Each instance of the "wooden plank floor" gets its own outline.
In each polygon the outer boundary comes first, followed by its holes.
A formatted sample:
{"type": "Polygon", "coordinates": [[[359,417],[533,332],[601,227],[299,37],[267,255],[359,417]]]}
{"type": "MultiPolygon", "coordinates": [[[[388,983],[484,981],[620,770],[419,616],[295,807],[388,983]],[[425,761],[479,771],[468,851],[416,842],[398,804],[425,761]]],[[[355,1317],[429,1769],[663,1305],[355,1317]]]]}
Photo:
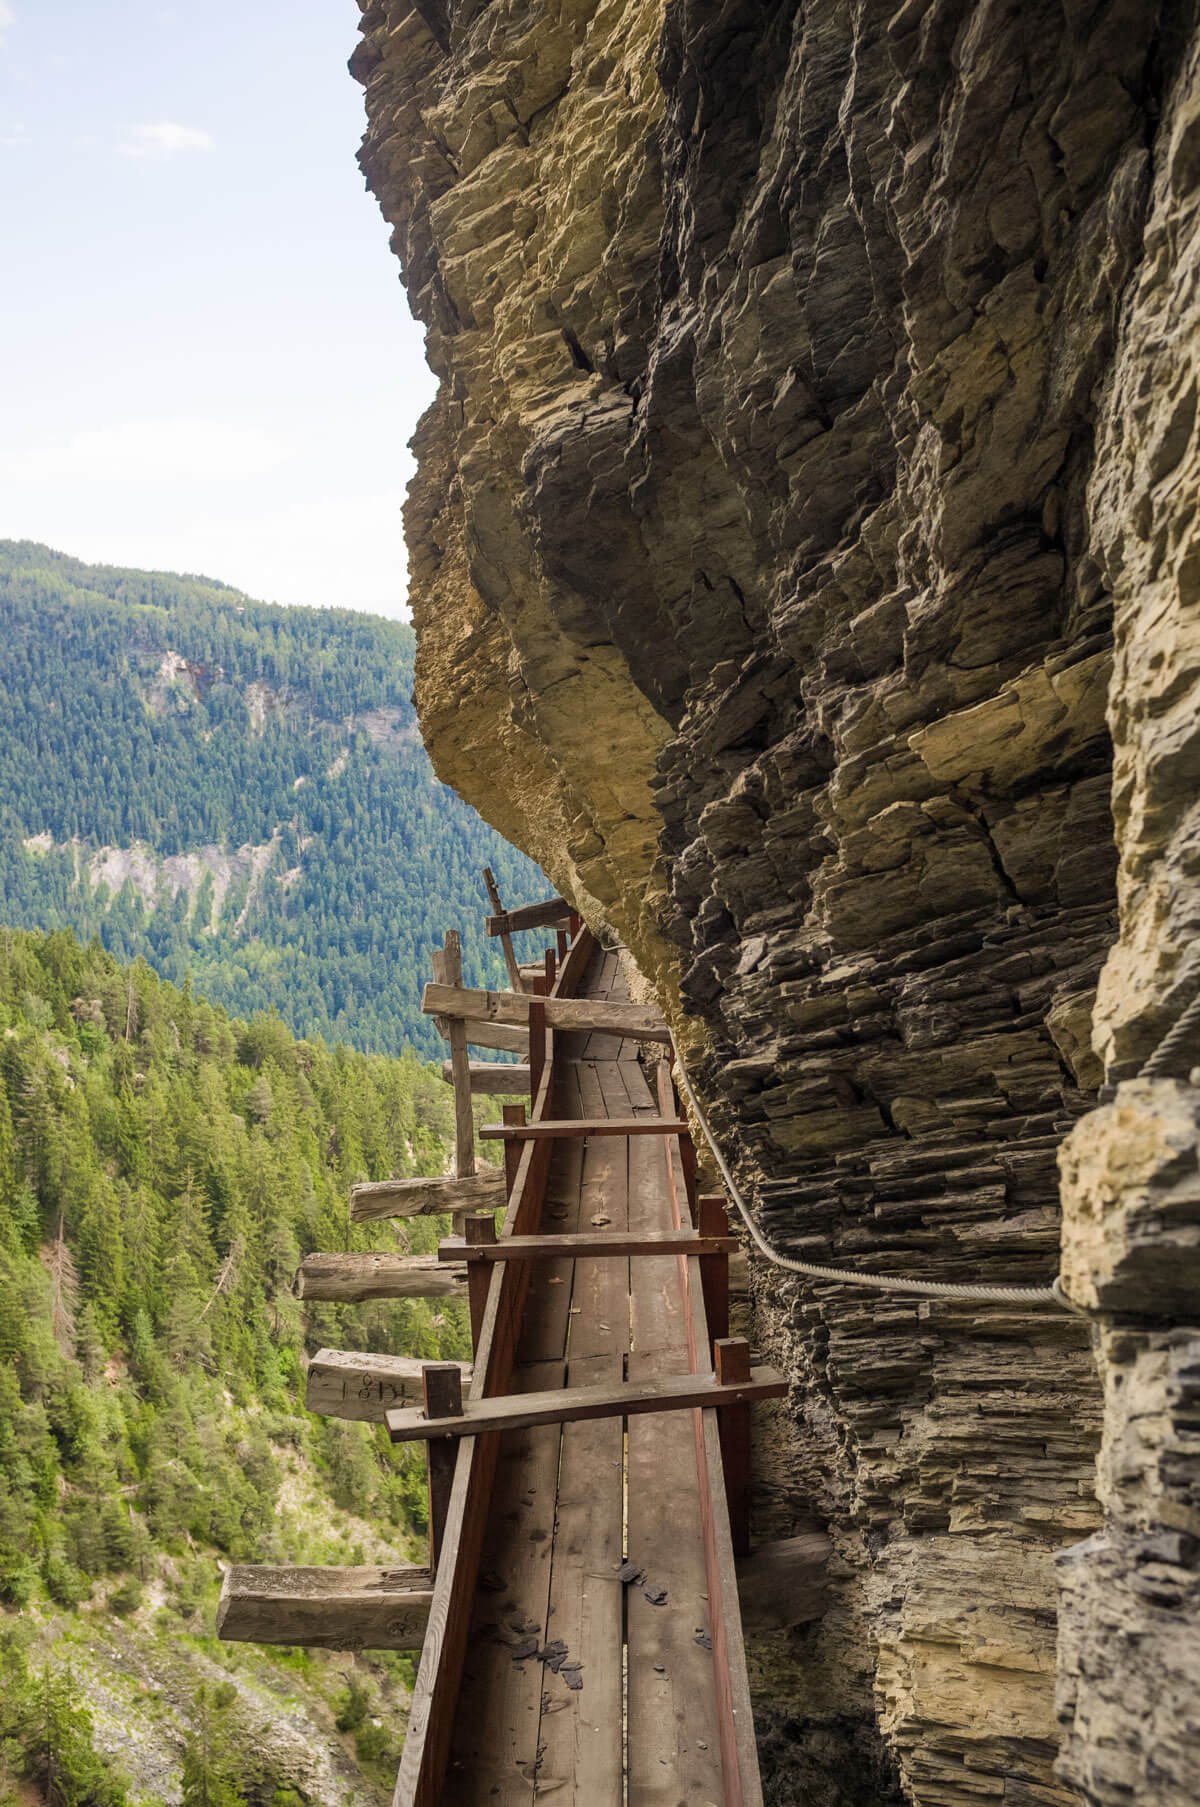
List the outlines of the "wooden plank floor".
{"type": "MultiPolygon", "coordinates": [[[[724,1807],[700,1503],[691,1412],[641,1419],[582,1422],[503,1434],[445,1790],[446,1807],[511,1807],[544,1799],[577,1807],[724,1807]],[[627,1560],[645,1577],[625,1584],[619,1572],[627,1560]]],[[[539,1262],[533,1267],[512,1391],[576,1386],[689,1371],[679,1262],[674,1256],[539,1262]]],[[[672,1229],[665,1138],[613,1136],[558,1143],[554,1148],[541,1232],[672,1229]]],[[[580,1117],[656,1115],[657,1105],[627,1041],[593,1032],[566,1038],[558,1111],[580,1117]]],[[[617,1001],[627,997],[616,954],[596,952],[585,995],[617,1001]]]]}

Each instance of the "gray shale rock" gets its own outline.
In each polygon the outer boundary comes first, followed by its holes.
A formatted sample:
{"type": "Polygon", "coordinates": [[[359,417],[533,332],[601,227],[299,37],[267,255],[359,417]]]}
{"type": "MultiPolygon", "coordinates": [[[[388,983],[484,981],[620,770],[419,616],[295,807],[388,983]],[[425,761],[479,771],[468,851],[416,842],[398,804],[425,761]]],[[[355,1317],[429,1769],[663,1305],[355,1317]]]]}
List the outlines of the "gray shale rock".
{"type": "MultiPolygon", "coordinates": [[[[808,1257],[932,1279],[1044,1284],[1059,1261],[1059,1145],[1089,1131],[1103,1060],[1124,1077],[1172,1019],[1200,923],[1200,564],[1196,552],[1200,107],[1195,6],[1140,0],[430,0],[368,0],[353,68],[367,89],[363,167],[387,218],[441,387],[416,436],[420,468],[407,504],[421,721],[438,771],[631,947],[676,1026],[713,1124],[776,1244],[808,1257]]],[[[1192,1530],[1161,1515],[1195,1509],[1187,1324],[1200,1323],[1190,1266],[1150,1307],[1136,1249],[1159,1236],[1179,1198],[1084,1193],[1067,1175],[1068,1278],[1098,1311],[1099,1376],[1083,1317],[885,1298],[754,1269],[758,1337],[797,1378],[792,1419],[760,1436],[759,1534],[785,1535],[814,1514],[838,1552],[827,1619],[752,1655],[768,1789],[779,1802],[910,1799],[924,1807],[1200,1799],[1192,1530]],[[1147,1403],[1132,1467],[1110,1467],[1116,1396],[1134,1369],[1147,1403]],[[1055,1714],[1056,1556],[1062,1550],[1065,1625],[1055,1714]],[[1103,1525],[1093,1477],[1104,1406],[1103,1525]]]]}

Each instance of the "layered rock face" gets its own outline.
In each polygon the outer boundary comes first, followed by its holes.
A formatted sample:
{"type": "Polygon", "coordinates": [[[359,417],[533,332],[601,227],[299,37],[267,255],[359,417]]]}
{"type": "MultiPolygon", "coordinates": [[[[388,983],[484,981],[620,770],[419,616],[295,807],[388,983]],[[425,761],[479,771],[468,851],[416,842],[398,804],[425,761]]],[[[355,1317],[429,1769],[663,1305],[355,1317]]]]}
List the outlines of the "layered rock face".
{"type": "Polygon", "coordinates": [[[628,945],[677,1026],[706,1109],[774,1245],[812,1259],[923,1279],[1041,1284],[1057,1269],[1060,1227],[1057,1157],[1066,1135],[1067,1281],[1096,1319],[1099,1372],[1085,1316],[863,1293],[754,1266],[759,1335],[797,1377],[792,1402],[762,1447],[761,1534],[827,1523],[838,1551],[826,1620],[754,1653],[768,1794],[826,1804],[1185,1800],[1200,1791],[1179,1682],[1200,1660],[1190,1563],[1196,1546],[1194,1171],[1198,1096],[1179,1081],[1132,1082],[1093,1111],[1103,1065],[1131,1074],[1179,1009],[1200,901],[1197,866],[1196,222],[1200,174],[1196,18],[1140,0],[909,0],[370,0],[352,67],[367,88],[364,169],[389,221],[441,389],[415,440],[421,465],[407,507],[422,726],[438,771],[628,945]],[[1056,1556],[1063,1552],[1064,1626],[1056,1717],[1056,1556]],[[1141,1164],[1120,1153],[1137,1119],[1141,1164]],[[1138,1687],[1167,1718],[1152,1732],[1138,1687]]]}

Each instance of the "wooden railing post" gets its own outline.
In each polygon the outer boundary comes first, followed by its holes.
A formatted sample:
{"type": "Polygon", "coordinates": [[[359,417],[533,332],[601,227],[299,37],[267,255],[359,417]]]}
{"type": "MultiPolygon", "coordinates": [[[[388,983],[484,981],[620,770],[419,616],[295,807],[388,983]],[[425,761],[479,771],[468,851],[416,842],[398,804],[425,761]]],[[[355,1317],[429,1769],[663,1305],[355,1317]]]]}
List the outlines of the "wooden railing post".
{"type": "MultiPolygon", "coordinates": [[[[511,1140],[504,1143],[504,1164],[507,1195],[511,1198],[516,1181],[523,1146],[519,1141],[511,1140]]],[[[527,1120],[527,1111],[525,1105],[504,1105],[502,1109],[502,1120],[506,1125],[524,1125],[527,1120]]],[[[537,1081],[540,1083],[540,1067],[537,1081]]]]}
{"type": "MultiPolygon", "coordinates": [[[[427,1443],[427,1473],[429,1516],[430,1566],[436,1568],[440,1553],[457,1457],[457,1439],[440,1438],[427,1443]]],[[[422,1372],[424,1414],[428,1418],[459,1416],[462,1412],[462,1371],[458,1363],[431,1363],[424,1365],[422,1372]]]]}
{"type": "Polygon", "coordinates": [[[546,982],[546,996],[553,990],[557,968],[557,958],[554,948],[546,948],[544,955],[544,974],[546,982]]]}
{"type": "Polygon", "coordinates": [[[568,932],[572,941],[577,937],[583,924],[583,919],[578,913],[573,911],[569,913],[568,922],[568,932]]]}
{"type": "MultiPolygon", "coordinates": [[[[455,1113],[455,1172],[458,1179],[475,1175],[474,1122],[471,1096],[470,1066],[465,1022],[449,1018],[448,1024],[455,1113]]],[[[461,942],[458,930],[448,930],[445,936],[442,962],[448,984],[462,986],[461,942]]]]}
{"type": "Polygon", "coordinates": [[[546,1039],[546,1015],[544,1003],[531,1002],[529,1006],[529,1057],[531,1101],[536,1101],[539,1094],[545,1063],[546,1039]]]}
{"type": "MultiPolygon", "coordinates": [[[[467,1265],[468,1295],[473,1349],[477,1348],[490,1284],[490,1265],[477,1260],[467,1265]]],[[[496,1240],[495,1220],[491,1213],[484,1212],[468,1213],[464,1220],[464,1237],[468,1246],[480,1246],[494,1244],[496,1240]]]]}
{"type": "MultiPolygon", "coordinates": [[[[709,1335],[715,1341],[729,1336],[729,1260],[726,1254],[700,1256],[699,1265],[704,1308],[709,1335]]],[[[729,1233],[727,1208],[721,1195],[705,1195],[698,1198],[696,1228],[701,1236],[727,1237],[729,1233]]]]}
{"type": "MultiPolygon", "coordinates": [[[[718,1409],[718,1428],[728,1507],[732,1545],[735,1556],[748,1555],[750,1547],[750,1466],[751,1444],[750,1408],[748,1404],[735,1404],[718,1409]]],[[[748,1381],[751,1371],[749,1343],[744,1339],[726,1337],[714,1341],[714,1364],[719,1384],[738,1384],[748,1381]]]]}
{"type": "Polygon", "coordinates": [[[569,937],[567,931],[563,929],[557,929],[556,934],[557,955],[560,963],[566,959],[569,948],[569,937]]]}

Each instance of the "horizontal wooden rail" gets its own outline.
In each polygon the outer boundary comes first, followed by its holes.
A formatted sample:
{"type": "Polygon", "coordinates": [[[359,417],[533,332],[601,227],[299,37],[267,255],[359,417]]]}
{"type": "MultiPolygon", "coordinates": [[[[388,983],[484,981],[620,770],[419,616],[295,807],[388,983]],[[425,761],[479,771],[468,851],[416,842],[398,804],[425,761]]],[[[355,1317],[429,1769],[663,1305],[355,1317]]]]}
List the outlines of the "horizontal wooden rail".
{"type": "Polygon", "coordinates": [[[350,1219],[356,1223],[384,1218],[442,1214],[503,1208],[506,1198],[503,1169],[480,1163],[475,1174],[464,1178],[450,1176],[360,1183],[350,1189],[350,1219]]]}
{"type": "Polygon", "coordinates": [[[531,1002],[543,1004],[547,1027],[562,1031],[597,1032],[632,1039],[668,1044],[671,1032],[657,1010],[649,1006],[552,995],[539,1000],[530,995],[467,989],[430,982],[423,988],[422,1012],[429,1015],[521,1026],[528,1025],[531,1002]]]}
{"type": "Polygon", "coordinates": [[[278,1645],[297,1645],[344,1650],[377,1649],[418,1650],[422,1647],[432,1598],[431,1571],[413,1567],[310,1567],[233,1565],[226,1571],[216,1617],[217,1636],[223,1640],[278,1645]]]}
{"type": "MultiPolygon", "coordinates": [[[[465,1038],[469,1046],[516,1054],[528,1058],[529,1048],[529,1037],[526,1029],[487,1020],[473,1020],[468,1018],[464,1020],[465,1038]]],[[[449,1040],[449,1025],[446,1019],[439,1014],[435,1023],[444,1040],[449,1040]]]]}
{"type": "Polygon", "coordinates": [[[690,1408],[736,1406],[757,1399],[781,1398],[789,1390],[786,1378],[770,1367],[755,1367],[746,1382],[722,1386],[712,1375],[669,1375],[653,1381],[606,1386],[567,1388],[465,1401],[461,1416],[428,1418],[418,1409],[395,1408],[385,1413],[385,1423],[393,1442],[449,1437],[474,1437],[489,1432],[609,1417],[623,1417],[690,1408]]]}
{"type": "Polygon", "coordinates": [[[487,1124],[480,1127],[480,1138],[486,1140],[513,1141],[583,1138],[595,1136],[681,1135],[688,1132],[687,1121],[644,1118],[614,1118],[582,1120],[562,1119],[522,1124],[487,1124]]]}
{"type": "Polygon", "coordinates": [[[293,1289],[299,1299],[350,1302],[384,1298],[442,1298],[465,1297],[467,1292],[467,1267],[451,1267],[440,1262],[435,1255],[403,1256],[389,1253],[367,1252],[363,1253],[313,1254],[304,1258],[296,1274],[293,1289]]]}
{"type": "MultiPolygon", "coordinates": [[[[424,1363],[416,1357],[322,1348],[309,1359],[306,1376],[305,1407],[312,1413],[360,1422],[382,1423],[385,1411],[394,1406],[419,1403],[423,1400],[422,1377],[424,1363]]],[[[470,1379],[470,1365],[462,1364],[464,1384],[470,1379]]]]}
{"type": "Polygon", "coordinates": [[[686,1231],[663,1231],[632,1234],[572,1233],[508,1237],[489,1244],[469,1244],[462,1238],[445,1238],[439,1243],[438,1258],[448,1262],[491,1262],[504,1261],[685,1255],[712,1256],[735,1252],[739,1246],[734,1237],[705,1237],[686,1231]]]}
{"type": "Polygon", "coordinates": [[[560,897],[547,901],[489,915],[487,919],[487,931],[489,936],[496,937],[538,928],[564,926],[568,923],[572,912],[572,906],[560,897]]]}
{"type": "MultiPolygon", "coordinates": [[[[468,1070],[471,1093],[507,1095],[519,1097],[530,1092],[530,1069],[528,1064],[508,1064],[496,1062],[470,1062],[468,1070]]],[[[446,1083],[453,1084],[452,1062],[444,1061],[442,1069],[442,1078],[446,1083]]]]}

